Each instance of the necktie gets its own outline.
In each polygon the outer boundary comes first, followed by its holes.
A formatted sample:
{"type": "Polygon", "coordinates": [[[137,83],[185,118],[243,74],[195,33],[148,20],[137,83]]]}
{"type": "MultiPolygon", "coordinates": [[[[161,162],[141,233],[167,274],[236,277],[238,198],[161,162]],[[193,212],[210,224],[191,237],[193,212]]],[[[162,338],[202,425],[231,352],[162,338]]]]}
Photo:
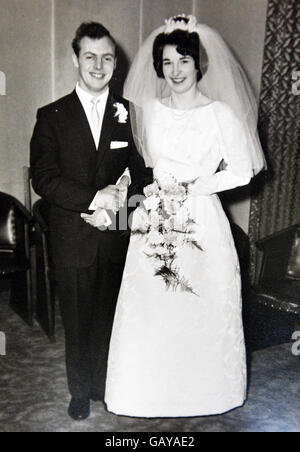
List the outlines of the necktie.
{"type": "Polygon", "coordinates": [[[101,120],[98,108],[100,101],[99,99],[95,98],[91,100],[92,105],[91,110],[91,122],[93,135],[95,140],[96,146],[97,148],[100,137],[100,128],[101,124],[100,122],[101,120]]]}

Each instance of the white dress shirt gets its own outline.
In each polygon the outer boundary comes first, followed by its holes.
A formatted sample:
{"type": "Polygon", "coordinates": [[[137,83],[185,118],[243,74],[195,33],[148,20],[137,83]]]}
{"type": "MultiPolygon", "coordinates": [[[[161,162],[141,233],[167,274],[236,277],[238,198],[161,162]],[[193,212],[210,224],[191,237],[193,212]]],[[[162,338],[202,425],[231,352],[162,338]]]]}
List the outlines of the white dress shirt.
{"type": "Polygon", "coordinates": [[[76,87],[76,92],[82,105],[84,109],[92,132],[95,143],[96,149],[98,149],[100,138],[103,121],[104,115],[109,94],[109,88],[103,93],[98,96],[94,96],[88,93],[82,89],[78,83],[76,87]],[[95,129],[92,119],[91,115],[92,109],[92,102],[94,99],[98,101],[97,108],[100,120],[99,123],[99,128],[95,129]]]}

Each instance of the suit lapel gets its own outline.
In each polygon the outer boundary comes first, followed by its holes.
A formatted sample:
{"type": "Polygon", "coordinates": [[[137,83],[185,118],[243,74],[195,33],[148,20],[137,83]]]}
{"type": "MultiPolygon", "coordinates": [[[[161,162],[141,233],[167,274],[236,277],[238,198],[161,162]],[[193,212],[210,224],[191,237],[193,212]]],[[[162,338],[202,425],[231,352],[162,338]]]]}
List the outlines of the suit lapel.
{"type": "Polygon", "coordinates": [[[114,96],[110,93],[108,98],[106,107],[103,120],[101,133],[98,150],[98,161],[97,168],[101,164],[105,156],[109,149],[109,145],[112,134],[116,126],[117,122],[114,117],[115,113],[114,102],[114,96]]]}
{"type": "Polygon", "coordinates": [[[90,149],[92,153],[96,153],[96,148],[92,133],[90,127],[88,120],[83,107],[75,91],[70,95],[68,106],[67,105],[68,114],[74,126],[74,131],[78,136],[82,142],[83,146],[83,149],[86,155],[86,149],[90,149]]]}

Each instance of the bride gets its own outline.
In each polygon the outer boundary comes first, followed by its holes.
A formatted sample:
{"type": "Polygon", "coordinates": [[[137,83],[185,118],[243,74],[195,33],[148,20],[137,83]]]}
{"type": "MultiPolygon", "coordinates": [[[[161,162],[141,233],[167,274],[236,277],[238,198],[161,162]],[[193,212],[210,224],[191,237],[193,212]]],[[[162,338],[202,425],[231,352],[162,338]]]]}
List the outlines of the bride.
{"type": "Polygon", "coordinates": [[[182,15],[168,20],[165,25],[152,33],[142,46],[132,66],[125,88],[125,96],[134,103],[135,133],[138,147],[148,165],[154,169],[155,184],[145,188],[146,202],[134,213],[131,239],[115,317],[110,347],[105,400],[109,411],[121,415],[144,417],[181,417],[220,414],[242,405],[246,397],[246,375],[245,350],[241,311],[241,288],[239,264],[229,224],[217,195],[219,192],[248,184],[252,176],[264,167],[265,162],[256,132],[255,104],[246,79],[242,70],[219,35],[207,26],[198,24],[193,16],[182,15]]]}

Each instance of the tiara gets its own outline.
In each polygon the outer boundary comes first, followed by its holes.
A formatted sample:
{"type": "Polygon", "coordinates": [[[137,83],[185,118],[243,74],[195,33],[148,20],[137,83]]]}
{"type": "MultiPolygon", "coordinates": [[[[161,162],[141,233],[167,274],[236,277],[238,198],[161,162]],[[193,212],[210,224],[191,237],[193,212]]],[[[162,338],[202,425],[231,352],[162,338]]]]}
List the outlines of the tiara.
{"type": "Polygon", "coordinates": [[[174,16],[170,18],[165,20],[165,28],[164,33],[169,34],[178,29],[190,32],[191,33],[195,31],[196,31],[197,24],[197,20],[195,16],[191,15],[179,14],[181,15],[174,16]]]}

